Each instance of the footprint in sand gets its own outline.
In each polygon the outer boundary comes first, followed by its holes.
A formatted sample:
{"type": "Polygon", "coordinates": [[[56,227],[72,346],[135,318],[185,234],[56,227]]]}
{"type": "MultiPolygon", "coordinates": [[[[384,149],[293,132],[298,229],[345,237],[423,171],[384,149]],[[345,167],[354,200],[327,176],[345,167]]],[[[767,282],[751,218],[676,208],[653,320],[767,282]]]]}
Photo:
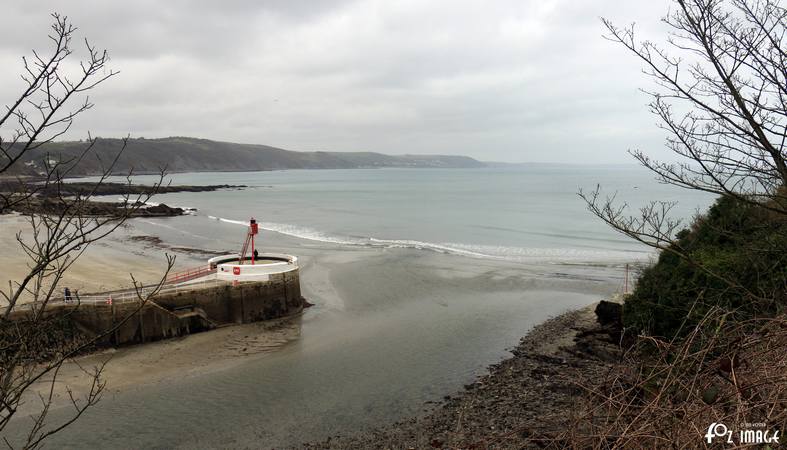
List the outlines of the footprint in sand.
{"type": "Polygon", "coordinates": [[[224,343],[223,347],[230,353],[239,356],[273,352],[281,348],[285,345],[298,337],[299,332],[299,328],[292,325],[285,324],[272,327],[257,327],[253,330],[247,330],[244,334],[231,337],[224,343]]]}

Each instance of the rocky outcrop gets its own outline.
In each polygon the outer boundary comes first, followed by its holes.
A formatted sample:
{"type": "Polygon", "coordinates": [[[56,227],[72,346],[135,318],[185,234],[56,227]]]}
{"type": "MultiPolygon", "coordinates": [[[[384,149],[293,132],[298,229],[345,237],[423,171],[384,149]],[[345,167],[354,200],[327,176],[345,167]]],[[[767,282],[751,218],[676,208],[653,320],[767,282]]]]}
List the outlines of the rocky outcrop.
{"type": "MultiPolygon", "coordinates": [[[[118,202],[102,202],[88,201],[80,203],[80,215],[84,217],[166,217],[183,215],[187,212],[183,208],[171,207],[163,203],[153,206],[136,206],[132,208],[118,202]]],[[[71,207],[70,211],[73,211],[73,204],[59,201],[55,199],[45,197],[43,198],[32,198],[13,205],[2,212],[15,212],[28,215],[58,215],[62,213],[65,207],[71,207]]]]}

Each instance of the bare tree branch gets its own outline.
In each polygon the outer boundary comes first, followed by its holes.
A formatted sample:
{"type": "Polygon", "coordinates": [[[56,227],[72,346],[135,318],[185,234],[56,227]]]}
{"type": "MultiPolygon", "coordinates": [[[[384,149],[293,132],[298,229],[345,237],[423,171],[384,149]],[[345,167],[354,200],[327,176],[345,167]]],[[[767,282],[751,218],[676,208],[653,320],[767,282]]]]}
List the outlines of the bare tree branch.
{"type": "Polygon", "coordinates": [[[0,299],[5,301],[0,314],[0,433],[5,444],[11,448],[16,444],[3,433],[36,386],[44,385],[47,389],[37,397],[41,404],[20,445],[24,448],[38,448],[51,436],[69,426],[100,400],[106,382],[103,377],[104,365],[83,372],[92,385],[84,398],[78,398],[72,390],[65,389],[74,411],[61,423],[50,425],[47,419],[53,404],[56,384],[63,364],[91,348],[114,332],[145,306],[161,289],[174,262],[174,257],[167,255],[165,272],[157,283],[144,289],[131,275],[138,304],[124,318],[89,338],[49,339],[63,329],[63,321],[82,306],[77,292],[77,304],[64,315],[51,314],[48,307],[68,271],[92,244],[105,238],[117,229],[156,193],[164,178],[163,170],[154,186],[143,194],[126,194],[112,215],[100,217],[90,213],[91,202],[111,174],[128,141],[126,137],[112,159],[103,164],[102,172],[91,188],[74,193],[64,188],[67,179],[92,152],[98,139],[89,136],[82,151],[77,156],[65,159],[47,152],[47,145],[67,133],[78,116],[94,106],[85,94],[118,73],[107,67],[109,55],[85,40],[84,49],[87,57],[72,74],[65,70],[72,55],[72,41],[76,30],[64,16],[53,14],[53,25],[49,37],[53,48],[45,55],[33,50],[32,57],[22,59],[24,90],[0,114],[0,214],[27,205],[29,233],[18,233],[16,239],[27,259],[28,271],[21,279],[9,281],[7,288],[0,290],[0,299]],[[22,167],[28,163],[44,170],[32,177],[22,167]],[[44,201],[53,203],[53,208],[41,213],[33,206],[44,201]],[[23,319],[13,318],[11,313],[23,306],[28,313],[23,319]]]}

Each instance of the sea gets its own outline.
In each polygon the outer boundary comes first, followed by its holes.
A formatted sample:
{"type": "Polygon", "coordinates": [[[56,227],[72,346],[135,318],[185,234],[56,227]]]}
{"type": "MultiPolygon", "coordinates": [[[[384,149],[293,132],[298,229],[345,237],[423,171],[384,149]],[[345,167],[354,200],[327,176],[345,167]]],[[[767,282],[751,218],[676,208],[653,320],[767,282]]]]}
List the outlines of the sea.
{"type": "MultiPolygon", "coordinates": [[[[600,166],[535,165],[526,167],[481,169],[408,169],[294,170],[230,173],[190,173],[169,175],[165,182],[174,185],[244,185],[242,190],[223,190],[207,193],[177,193],[156,196],[155,202],[188,208],[196,218],[185,221],[181,231],[198,235],[213,226],[213,221],[245,226],[253,216],[264,230],[304,240],[350,246],[397,247],[449,253],[471,257],[526,262],[574,262],[597,263],[627,262],[646,258],[652,251],[615,231],[589,212],[578,193],[593,191],[599,184],[605,196],[616,196],[618,205],[627,204],[634,215],[651,201],[675,203],[673,217],[689,220],[712,201],[708,194],[680,189],[656,182],[647,171],[637,166],[600,166]]],[[[158,178],[154,176],[134,177],[136,183],[154,183],[158,178]]],[[[160,236],[175,221],[157,221],[160,236]]]]}
{"type": "MultiPolygon", "coordinates": [[[[296,254],[301,260],[302,294],[314,305],[288,325],[294,329],[293,337],[272,351],[250,354],[221,370],[191,371],[189,376],[111,393],[67,430],[53,437],[50,446],[69,448],[281,448],[336,435],[357,432],[420,414],[448,395],[455,395],[492,364],[501,360],[531,327],[567,310],[586,306],[623,290],[628,267],[640,267],[653,261],[657,253],[610,228],[590,212],[578,193],[599,187],[635,215],[651,201],[672,203],[672,216],[687,223],[714,202],[711,196],[659,183],[644,169],[631,165],[606,166],[534,164],[510,167],[467,169],[422,169],[289,170],[254,172],[171,174],[165,182],[175,185],[232,185],[245,187],[206,192],[160,194],[150,201],[188,209],[188,216],[130,220],[131,233],[156,236],[171,248],[197,248],[237,252],[242,245],[248,219],[255,218],[261,225],[258,249],[296,254]]],[[[135,176],[134,183],[155,183],[155,176],[135,176]]],[[[53,422],[67,411],[52,412],[53,422]]]]}

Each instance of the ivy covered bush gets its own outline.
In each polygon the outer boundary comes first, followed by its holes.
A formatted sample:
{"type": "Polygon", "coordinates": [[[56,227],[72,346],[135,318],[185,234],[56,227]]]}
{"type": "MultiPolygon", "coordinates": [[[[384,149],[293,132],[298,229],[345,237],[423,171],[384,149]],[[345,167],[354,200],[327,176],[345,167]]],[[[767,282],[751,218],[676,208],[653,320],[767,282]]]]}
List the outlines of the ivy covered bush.
{"type": "Polygon", "coordinates": [[[633,293],[626,301],[623,312],[624,326],[630,331],[669,338],[682,335],[692,330],[706,314],[710,308],[719,307],[728,312],[724,320],[743,320],[756,317],[770,317],[787,310],[787,222],[784,215],[773,213],[764,207],[722,196],[710,209],[706,215],[696,220],[691,227],[678,233],[676,241],[668,250],[662,251],[656,264],[644,270],[633,293]]]}

